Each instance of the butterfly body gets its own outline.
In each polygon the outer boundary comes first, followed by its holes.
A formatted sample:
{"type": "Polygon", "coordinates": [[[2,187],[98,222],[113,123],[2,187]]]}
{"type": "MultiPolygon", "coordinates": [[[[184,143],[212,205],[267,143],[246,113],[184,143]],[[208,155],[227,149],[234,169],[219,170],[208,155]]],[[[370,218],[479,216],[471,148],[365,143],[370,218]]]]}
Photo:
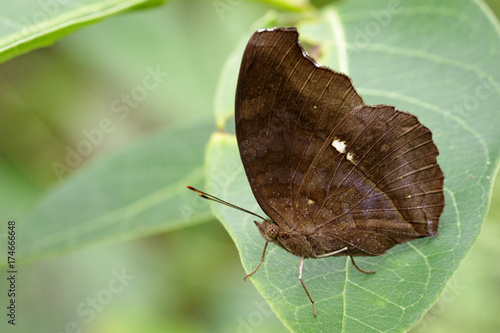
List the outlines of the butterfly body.
{"type": "MultiPolygon", "coordinates": [[[[299,257],[308,258],[319,258],[323,255],[341,250],[347,246],[349,251],[349,246],[334,236],[325,233],[321,231],[315,231],[308,233],[303,231],[285,230],[278,227],[277,224],[269,220],[264,220],[262,223],[256,222],[255,223],[262,235],[266,240],[275,244],[281,247],[287,251],[299,257]]],[[[347,251],[342,251],[334,256],[348,255],[347,251]]],[[[350,250],[357,252],[355,248],[350,250]]]]}

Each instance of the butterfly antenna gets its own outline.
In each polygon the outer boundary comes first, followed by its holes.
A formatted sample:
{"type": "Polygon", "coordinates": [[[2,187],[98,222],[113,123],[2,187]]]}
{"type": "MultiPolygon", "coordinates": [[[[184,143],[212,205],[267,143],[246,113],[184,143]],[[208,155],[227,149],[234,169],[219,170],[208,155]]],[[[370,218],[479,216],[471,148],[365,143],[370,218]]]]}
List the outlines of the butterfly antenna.
{"type": "Polygon", "coordinates": [[[199,190],[191,186],[187,186],[187,188],[197,193],[201,197],[205,199],[213,201],[230,207],[247,213],[255,216],[261,218],[259,219],[266,220],[262,216],[240,207],[225,201],[207,193],[199,190]]]}

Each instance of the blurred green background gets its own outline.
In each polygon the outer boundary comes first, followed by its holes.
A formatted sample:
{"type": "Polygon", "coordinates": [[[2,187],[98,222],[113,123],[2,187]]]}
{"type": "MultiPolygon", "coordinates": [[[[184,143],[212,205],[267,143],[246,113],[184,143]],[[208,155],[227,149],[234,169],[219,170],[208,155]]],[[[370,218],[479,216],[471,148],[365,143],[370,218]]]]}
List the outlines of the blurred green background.
{"type": "MultiPolygon", "coordinates": [[[[83,137],[82,131],[96,128],[104,115],[114,120],[116,127],[79,167],[157,130],[182,126],[189,122],[213,119],[213,98],[223,63],[249,27],[269,9],[268,5],[250,2],[233,1],[229,10],[219,15],[211,1],[199,2],[170,2],[163,6],[110,18],[65,37],[53,46],[32,52],[0,65],[0,172],[2,176],[0,206],[2,221],[8,218],[20,221],[46,190],[60,182],[52,167],[52,161],[65,161],[67,145],[74,147],[83,137]],[[141,82],[148,69],[157,67],[168,73],[167,77],[140,102],[124,120],[112,112],[112,102],[141,82]]],[[[172,232],[133,241],[97,246],[20,267],[18,286],[20,291],[18,317],[26,332],[112,332],[286,332],[284,328],[250,282],[243,283],[244,273],[236,249],[223,227],[214,219],[209,222],[172,232]],[[94,305],[95,297],[107,297],[104,306],[94,305]],[[129,277],[116,281],[117,275],[129,277]]],[[[497,264],[500,252],[497,238],[500,234],[500,184],[497,180],[490,211],[479,239],[439,300],[412,332],[500,332],[500,268],[497,264]]],[[[487,2],[498,17],[500,13],[500,2],[492,0],[487,2]]]]}

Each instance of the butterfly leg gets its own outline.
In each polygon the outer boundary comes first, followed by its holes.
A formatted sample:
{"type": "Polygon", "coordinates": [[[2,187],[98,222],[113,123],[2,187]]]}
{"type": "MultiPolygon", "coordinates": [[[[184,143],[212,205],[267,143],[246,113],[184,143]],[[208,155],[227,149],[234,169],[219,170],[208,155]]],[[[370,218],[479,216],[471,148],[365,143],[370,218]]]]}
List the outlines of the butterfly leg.
{"type": "Polygon", "coordinates": [[[262,257],[260,262],[255,269],[244,277],[244,281],[246,281],[247,278],[255,273],[259,268],[263,262],[265,257],[265,253],[269,242],[266,241],[263,252],[262,257]]]}
{"type": "Polygon", "coordinates": [[[327,253],[325,254],[317,255],[316,258],[323,258],[327,257],[332,256],[339,253],[347,250],[347,247],[345,247],[341,249],[333,252],[327,253]]]}
{"type": "Polygon", "coordinates": [[[316,317],[316,313],[314,303],[315,303],[307,289],[302,279],[302,274],[304,262],[304,257],[301,257],[301,260],[299,268],[299,280],[301,283],[306,293],[310,300],[312,305],[313,311],[314,316],[316,317]]]}
{"type": "Polygon", "coordinates": [[[349,254],[349,256],[351,259],[352,264],[361,272],[367,274],[372,274],[376,272],[374,271],[366,271],[357,266],[357,265],[354,261],[353,257],[349,254]]]}

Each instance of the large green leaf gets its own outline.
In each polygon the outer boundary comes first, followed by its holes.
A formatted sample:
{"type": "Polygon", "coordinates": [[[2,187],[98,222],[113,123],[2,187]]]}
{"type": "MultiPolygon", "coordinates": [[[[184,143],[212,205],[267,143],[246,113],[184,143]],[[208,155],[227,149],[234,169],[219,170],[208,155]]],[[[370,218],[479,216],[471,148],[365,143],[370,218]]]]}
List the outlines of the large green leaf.
{"type": "Polygon", "coordinates": [[[203,182],[203,157],[205,145],[213,126],[206,122],[176,130],[163,131],[132,144],[97,161],[71,176],[50,192],[18,227],[20,233],[19,260],[32,260],[56,253],[65,252],[94,243],[135,238],[160,232],[188,226],[198,222],[211,219],[212,215],[207,204],[199,200],[185,189],[186,184],[197,185],[203,182]]]}
{"type": "Polygon", "coordinates": [[[16,56],[37,48],[49,45],[66,35],[84,26],[121,12],[136,8],[151,6],[164,2],[166,0],[90,0],[68,1],[49,0],[45,1],[35,0],[20,0],[16,1],[4,1],[1,6],[0,21],[0,63],[16,56]]]}
{"type": "MultiPolygon", "coordinates": [[[[412,327],[434,303],[478,236],[488,207],[493,179],[499,164],[500,118],[498,110],[500,103],[500,47],[498,23],[481,3],[467,0],[453,1],[415,1],[409,2],[364,0],[340,2],[335,6],[327,7],[306,22],[296,22],[304,42],[321,45],[323,53],[318,62],[349,74],[356,88],[367,104],[388,104],[417,115],[421,122],[431,129],[440,152],[438,160],[445,174],[446,207],[440,221],[439,236],[417,240],[394,247],[381,257],[357,258],[357,263],[366,270],[375,270],[376,274],[366,275],[359,272],[343,257],[306,260],[303,274],[305,283],[316,302],[317,318],[313,317],[310,302],[297,278],[300,259],[271,244],[264,263],[251,280],[288,329],[295,332],[403,332],[412,327]]],[[[206,156],[207,192],[263,215],[252,195],[241,164],[234,135],[217,133],[211,137],[206,156]]],[[[249,272],[258,264],[265,242],[253,223],[254,217],[221,205],[213,205],[213,209],[236,243],[245,270],[249,272]]],[[[225,75],[237,76],[238,67],[224,70],[225,75]]],[[[280,25],[280,16],[271,24],[280,25]]],[[[223,100],[215,105],[228,105],[223,100]]],[[[231,82],[229,78],[220,78],[225,82],[231,82]]],[[[219,111],[218,116],[228,118],[219,111]]],[[[234,86],[225,88],[234,91],[234,86]]]]}

